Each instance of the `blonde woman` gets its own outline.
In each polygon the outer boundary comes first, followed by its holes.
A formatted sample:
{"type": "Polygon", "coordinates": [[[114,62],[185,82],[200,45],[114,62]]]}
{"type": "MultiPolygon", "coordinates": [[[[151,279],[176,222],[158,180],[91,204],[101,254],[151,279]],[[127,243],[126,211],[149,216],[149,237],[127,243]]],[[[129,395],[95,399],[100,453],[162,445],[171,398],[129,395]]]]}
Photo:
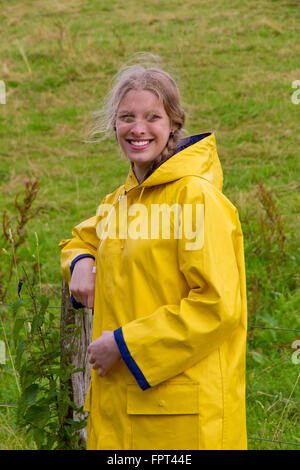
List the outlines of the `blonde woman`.
{"type": "Polygon", "coordinates": [[[89,412],[87,449],[169,449],[246,449],[245,383],[246,300],[243,240],[237,210],[222,193],[222,172],[216,149],[215,137],[211,132],[183,138],[181,134],[185,119],[177,86],[172,77],[158,66],[137,64],[124,67],[118,75],[94,129],[115,134],[119,146],[130,162],[129,173],[125,183],[103,199],[95,216],[73,228],[73,239],[61,241],[63,275],[68,282],[75,306],[94,308],[93,340],[88,349],[92,372],[91,384],[86,398],[85,409],[89,412]]]}

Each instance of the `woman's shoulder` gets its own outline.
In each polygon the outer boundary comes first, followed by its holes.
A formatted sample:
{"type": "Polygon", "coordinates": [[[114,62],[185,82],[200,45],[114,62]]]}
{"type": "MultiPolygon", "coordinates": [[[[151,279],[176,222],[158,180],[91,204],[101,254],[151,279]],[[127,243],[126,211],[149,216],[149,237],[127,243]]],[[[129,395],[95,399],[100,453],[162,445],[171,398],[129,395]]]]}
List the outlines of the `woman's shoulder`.
{"type": "Polygon", "coordinates": [[[194,175],[187,175],[167,185],[167,199],[174,200],[174,196],[178,202],[183,203],[203,202],[204,204],[209,202],[221,205],[234,212],[238,212],[236,208],[230,200],[225,196],[221,190],[217,188],[214,184],[202,177],[194,175]]]}
{"type": "Polygon", "coordinates": [[[117,188],[112,192],[107,194],[103,199],[101,203],[101,205],[104,204],[113,204],[119,199],[120,195],[124,193],[125,185],[123,184],[117,188]]]}

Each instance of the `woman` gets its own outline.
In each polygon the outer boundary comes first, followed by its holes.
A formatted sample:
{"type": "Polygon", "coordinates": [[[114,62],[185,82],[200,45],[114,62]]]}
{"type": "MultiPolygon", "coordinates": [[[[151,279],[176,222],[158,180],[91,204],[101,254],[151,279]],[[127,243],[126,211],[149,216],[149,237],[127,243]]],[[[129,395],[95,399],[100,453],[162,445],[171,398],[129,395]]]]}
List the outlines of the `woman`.
{"type": "Polygon", "coordinates": [[[88,349],[92,372],[91,384],[86,398],[85,409],[89,412],[87,449],[246,449],[245,384],[246,306],[243,240],[237,210],[222,193],[222,171],[217,154],[214,134],[208,133],[181,139],[181,132],[185,116],[181,107],[178,89],[170,75],[157,67],[133,65],[121,71],[109,96],[106,108],[107,125],[115,134],[120,147],[131,163],[126,182],[103,200],[95,216],[75,227],[72,240],[62,240],[62,270],[75,303],[94,309],[93,340],[88,349]]]}

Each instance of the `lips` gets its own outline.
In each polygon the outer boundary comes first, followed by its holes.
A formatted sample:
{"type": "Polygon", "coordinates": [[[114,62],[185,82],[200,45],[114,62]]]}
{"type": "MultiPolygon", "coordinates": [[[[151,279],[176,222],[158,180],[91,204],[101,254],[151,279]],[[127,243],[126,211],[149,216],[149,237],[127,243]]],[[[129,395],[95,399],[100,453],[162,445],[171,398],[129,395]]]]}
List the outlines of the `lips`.
{"type": "Polygon", "coordinates": [[[151,144],[153,140],[154,139],[150,139],[136,140],[133,139],[129,140],[129,139],[127,140],[131,148],[135,150],[142,150],[148,148],[151,144]]]}

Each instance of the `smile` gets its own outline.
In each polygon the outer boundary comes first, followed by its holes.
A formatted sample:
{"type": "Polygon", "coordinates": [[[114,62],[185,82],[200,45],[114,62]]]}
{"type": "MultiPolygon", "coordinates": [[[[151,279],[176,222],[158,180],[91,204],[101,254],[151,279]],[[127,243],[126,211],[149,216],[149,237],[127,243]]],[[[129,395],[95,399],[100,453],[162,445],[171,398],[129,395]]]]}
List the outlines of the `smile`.
{"type": "Polygon", "coordinates": [[[133,149],[142,149],[146,148],[151,144],[152,140],[128,140],[128,141],[130,145],[133,149]]]}

